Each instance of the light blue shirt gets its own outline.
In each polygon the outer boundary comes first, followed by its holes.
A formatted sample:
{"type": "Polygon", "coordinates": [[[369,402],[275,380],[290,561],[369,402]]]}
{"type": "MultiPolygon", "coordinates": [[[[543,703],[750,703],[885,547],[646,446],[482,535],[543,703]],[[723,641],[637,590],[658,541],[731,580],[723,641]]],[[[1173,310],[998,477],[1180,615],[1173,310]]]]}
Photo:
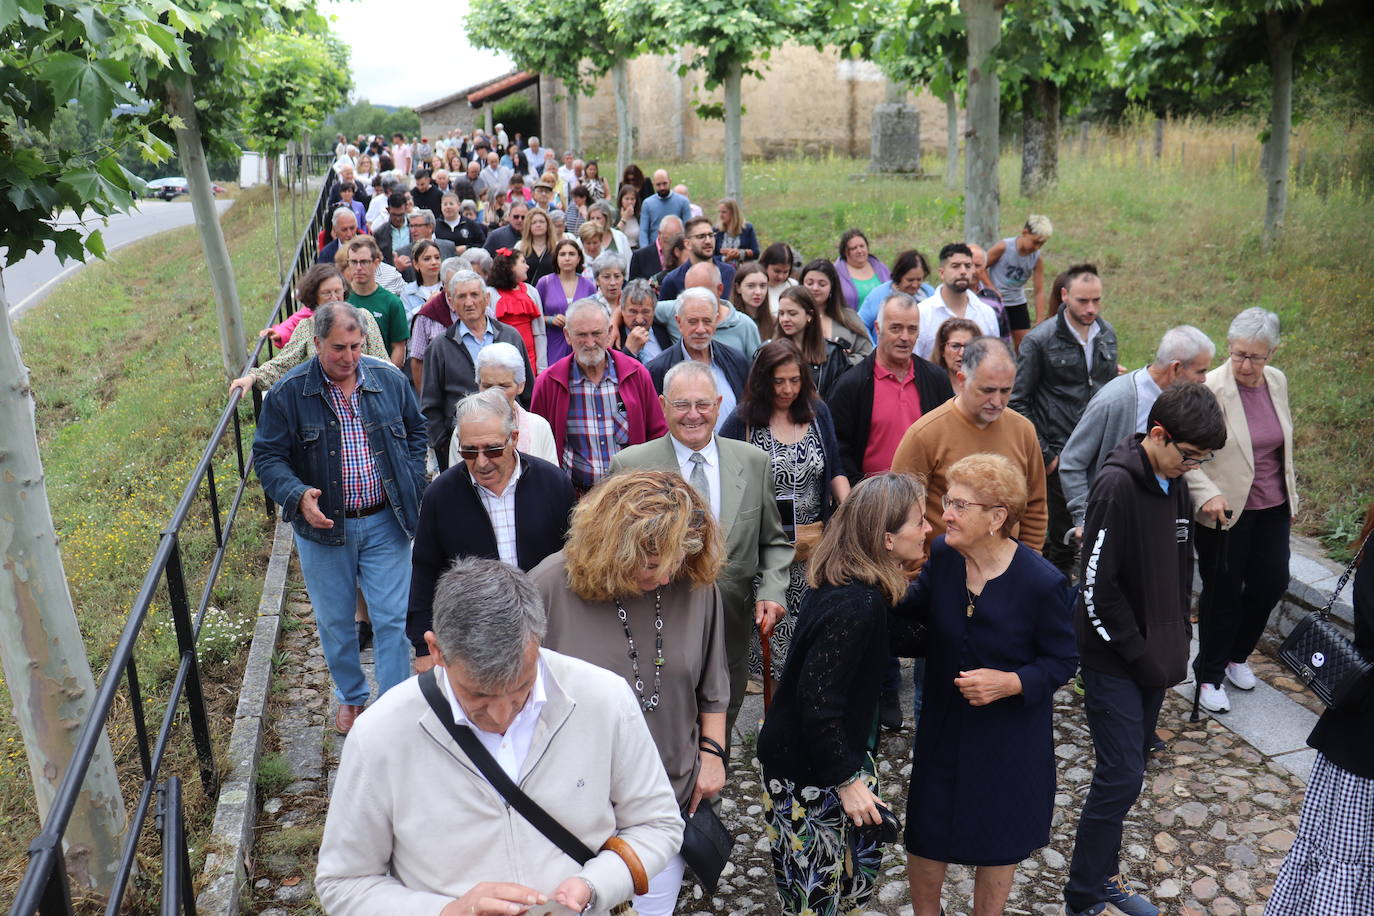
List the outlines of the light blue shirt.
{"type": "Polygon", "coordinates": [[[1155,401],[1161,395],[1161,390],[1150,374],[1148,369],[1141,369],[1134,374],[1134,381],[1136,397],[1136,419],[1135,432],[1140,433],[1146,432],[1149,413],[1155,401]]]}
{"type": "Polygon", "coordinates": [[[479,340],[464,323],[460,336],[460,340],[469,352],[475,366],[480,351],[486,346],[494,342],[494,334],[488,321],[485,331],[479,340]]]}
{"type": "MultiPolygon", "coordinates": [[[[859,314],[873,342],[877,344],[876,322],[881,305],[893,289],[893,281],[889,280],[874,288],[864,300],[859,309],[859,314]]],[[[915,297],[918,303],[934,294],[934,289],[930,284],[922,282],[915,297]]]]}
{"type": "Polygon", "coordinates": [[[722,369],[712,361],[711,366],[717,389],[722,398],[717,421],[715,425],[715,430],[718,434],[725,422],[734,412],[737,405],[737,401],[730,384],[722,369]]]}
{"type": "Polygon", "coordinates": [[[655,193],[646,198],[640,213],[640,248],[646,247],[653,244],[657,237],[659,225],[665,216],[676,215],[685,223],[692,218],[691,206],[687,198],[672,191],[667,198],[661,198],[655,193]]]}

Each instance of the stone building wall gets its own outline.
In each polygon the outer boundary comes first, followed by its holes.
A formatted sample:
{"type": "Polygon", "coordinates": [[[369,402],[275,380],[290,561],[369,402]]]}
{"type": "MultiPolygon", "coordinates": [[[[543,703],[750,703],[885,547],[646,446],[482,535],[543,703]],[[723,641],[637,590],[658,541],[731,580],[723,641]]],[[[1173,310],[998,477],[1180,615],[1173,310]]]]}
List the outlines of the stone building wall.
{"type": "MultiPolygon", "coordinates": [[[[465,97],[459,97],[434,108],[416,109],[421,119],[421,135],[433,138],[456,128],[469,135],[475,128],[485,127],[486,107],[472,109],[465,97]]],[[[530,86],[511,95],[515,96],[524,95],[537,107],[539,103],[539,94],[536,86],[530,86]]]]}

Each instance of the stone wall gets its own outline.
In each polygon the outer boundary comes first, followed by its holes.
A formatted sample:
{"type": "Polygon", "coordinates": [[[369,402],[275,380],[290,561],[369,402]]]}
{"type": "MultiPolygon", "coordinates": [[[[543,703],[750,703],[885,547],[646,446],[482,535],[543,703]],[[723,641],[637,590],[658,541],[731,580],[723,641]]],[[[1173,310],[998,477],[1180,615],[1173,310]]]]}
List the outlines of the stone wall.
{"type": "MultiPolygon", "coordinates": [[[[860,157],[868,155],[871,147],[870,123],[873,107],[885,101],[885,80],[873,65],[840,59],[838,52],[790,45],[773,52],[762,78],[745,78],[742,87],[742,144],[745,157],[836,154],[860,157]]],[[[629,65],[636,157],[648,159],[718,158],[724,141],[724,122],[697,117],[692,105],[694,99],[716,104],[722,100],[721,90],[705,93],[702,76],[694,72],[678,77],[679,56],[638,57],[629,65]]],[[[615,99],[609,75],[599,82],[594,96],[581,102],[583,146],[614,149],[616,136],[615,99]]],[[[923,92],[913,100],[921,115],[923,149],[944,152],[946,133],[945,105],[923,92]]]]}
{"type": "MultiPolygon", "coordinates": [[[[467,134],[471,134],[474,129],[485,126],[486,108],[472,108],[465,97],[460,97],[435,108],[418,112],[421,119],[421,136],[428,136],[432,140],[438,136],[456,128],[467,134]]],[[[526,97],[537,107],[539,103],[539,94],[536,86],[531,86],[511,95],[515,96],[522,95],[526,97]]]]}

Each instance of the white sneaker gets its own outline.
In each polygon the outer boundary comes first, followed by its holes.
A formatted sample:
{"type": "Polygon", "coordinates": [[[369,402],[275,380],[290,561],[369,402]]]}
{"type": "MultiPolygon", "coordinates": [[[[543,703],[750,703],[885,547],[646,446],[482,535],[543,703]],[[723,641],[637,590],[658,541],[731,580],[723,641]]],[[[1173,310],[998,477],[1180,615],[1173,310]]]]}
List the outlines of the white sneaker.
{"type": "Polygon", "coordinates": [[[1228,663],[1225,672],[1225,677],[1236,687],[1243,690],[1251,690],[1256,686],[1257,678],[1246,662],[1240,663],[1228,663]]]}
{"type": "Polygon", "coordinates": [[[1223,685],[1214,686],[1205,682],[1201,687],[1200,698],[1199,702],[1202,708],[1214,713],[1224,713],[1230,711],[1230,705],[1223,685]]]}

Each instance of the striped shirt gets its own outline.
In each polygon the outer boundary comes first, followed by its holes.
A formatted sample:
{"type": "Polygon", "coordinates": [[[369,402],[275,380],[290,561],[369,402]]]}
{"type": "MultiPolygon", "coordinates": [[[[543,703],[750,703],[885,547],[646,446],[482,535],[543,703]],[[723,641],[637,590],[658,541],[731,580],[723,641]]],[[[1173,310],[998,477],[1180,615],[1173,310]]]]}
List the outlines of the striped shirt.
{"type": "Polygon", "coordinates": [[[352,395],[345,395],[341,388],[325,375],[325,389],[329,402],[340,421],[342,478],[344,493],[344,507],[346,511],[373,507],[385,499],[381,476],[369,447],[360,412],[360,389],[365,380],[363,369],[359,364],[356,383],[352,395]]]}
{"type": "Polygon", "coordinates": [[[571,361],[569,381],[569,401],[565,442],[562,459],[574,486],[582,491],[589,489],[607,475],[614,455],[629,444],[629,426],[625,406],[619,395],[614,361],[608,358],[606,371],[599,383],[593,384],[584,375],[575,359],[571,361]]]}
{"type": "Polygon", "coordinates": [[[517,550],[515,505],[517,484],[521,475],[521,466],[518,457],[513,472],[502,493],[498,495],[474,480],[473,484],[489,518],[494,533],[498,551],[498,559],[512,567],[519,569],[517,550]]]}

